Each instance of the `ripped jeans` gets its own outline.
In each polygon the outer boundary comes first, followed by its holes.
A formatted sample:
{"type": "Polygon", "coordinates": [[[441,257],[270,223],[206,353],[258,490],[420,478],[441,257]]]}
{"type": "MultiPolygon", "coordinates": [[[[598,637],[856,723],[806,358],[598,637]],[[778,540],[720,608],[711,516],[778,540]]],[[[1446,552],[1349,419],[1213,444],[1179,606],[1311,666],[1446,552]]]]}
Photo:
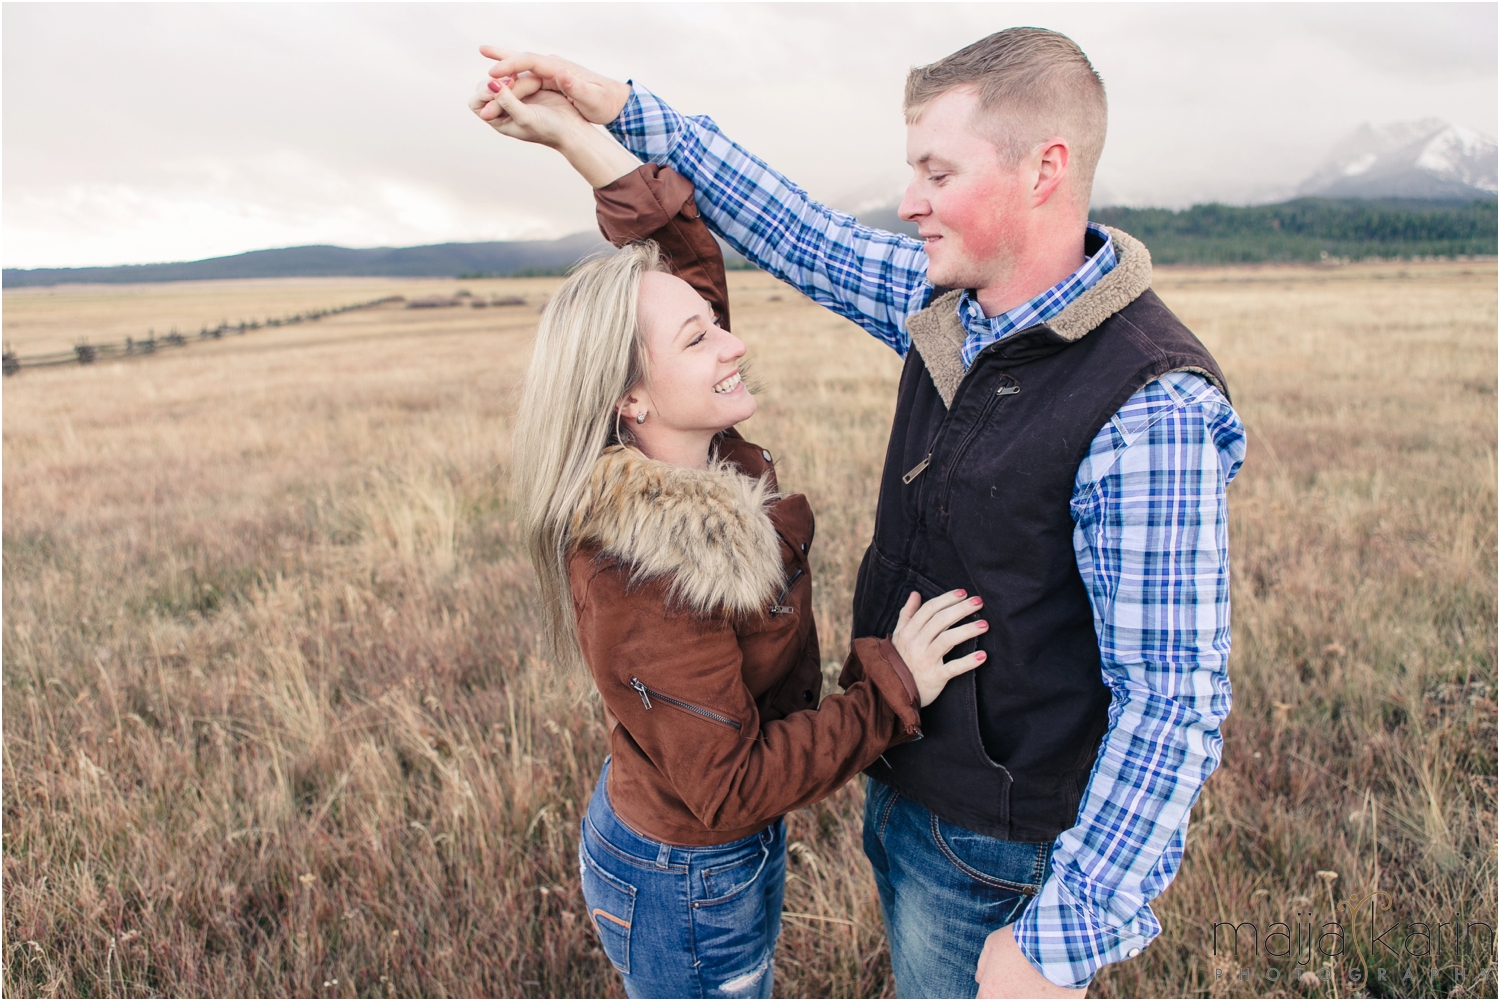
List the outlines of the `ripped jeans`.
{"type": "Polygon", "coordinates": [[[581,826],[579,856],[584,900],[606,955],[621,975],[630,998],[770,998],[772,990],[774,950],[779,933],[785,877],[786,845],[784,820],[777,821],[756,834],[723,845],[686,847],[659,843],[632,830],[613,811],[606,790],[609,762],[607,758],[581,826]]]}

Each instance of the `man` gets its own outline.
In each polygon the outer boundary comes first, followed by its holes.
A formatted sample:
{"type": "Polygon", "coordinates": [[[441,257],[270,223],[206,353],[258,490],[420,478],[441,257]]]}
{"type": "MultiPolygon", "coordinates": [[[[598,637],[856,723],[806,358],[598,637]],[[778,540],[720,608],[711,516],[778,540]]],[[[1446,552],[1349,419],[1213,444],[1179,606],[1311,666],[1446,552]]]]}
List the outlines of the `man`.
{"type": "Polygon", "coordinates": [[[1150,290],[1150,256],[1137,240],[1086,222],[1092,176],[1105,142],[1104,86],[1078,46],[1057,32],[1022,27],[997,33],[909,75],[905,105],[912,176],[899,215],[919,225],[920,241],[871,229],[820,204],[724,136],[709,118],[684,118],[642,86],[609,80],[560,59],[486,49],[493,77],[556,89],[641,158],[670,165],[695,184],[700,212],[744,256],[867,330],[906,357],[872,542],[860,570],[854,609],[855,634],[888,633],[911,590],[927,598],[959,586],[983,597],[990,630],[977,642],[989,659],[922,712],[925,739],[891,750],[868,774],[864,840],[880,893],[899,993],[905,996],[975,996],[1060,996],[1080,994],[1101,966],[1136,956],[1161,930],[1149,906],[1180,867],[1190,807],[1221,756],[1220,724],[1230,708],[1226,488],[1244,458],[1244,434],[1214,359],[1150,290]]]}

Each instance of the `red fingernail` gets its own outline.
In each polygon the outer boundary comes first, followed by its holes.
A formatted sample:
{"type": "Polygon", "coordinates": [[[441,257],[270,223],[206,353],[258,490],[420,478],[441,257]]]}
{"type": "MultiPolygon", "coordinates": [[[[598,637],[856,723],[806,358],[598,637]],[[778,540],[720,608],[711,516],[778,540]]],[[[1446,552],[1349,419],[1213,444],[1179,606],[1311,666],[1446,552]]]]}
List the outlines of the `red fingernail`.
{"type": "Polygon", "coordinates": [[[956,593],[958,597],[962,598],[966,595],[966,591],[962,589],[958,589],[955,593],[956,593]]]}
{"type": "Polygon", "coordinates": [[[981,597],[977,596],[971,599],[971,604],[977,606],[982,605],[983,601],[981,597]]]}
{"type": "Polygon", "coordinates": [[[985,620],[980,620],[977,624],[981,630],[988,630],[988,624],[985,620]]]}
{"type": "Polygon", "coordinates": [[[986,659],[986,655],[984,651],[976,651],[975,657],[977,662],[982,662],[986,659]]]}
{"type": "Polygon", "coordinates": [[[488,84],[488,89],[492,92],[498,93],[501,88],[499,84],[496,81],[492,80],[488,84]]]}

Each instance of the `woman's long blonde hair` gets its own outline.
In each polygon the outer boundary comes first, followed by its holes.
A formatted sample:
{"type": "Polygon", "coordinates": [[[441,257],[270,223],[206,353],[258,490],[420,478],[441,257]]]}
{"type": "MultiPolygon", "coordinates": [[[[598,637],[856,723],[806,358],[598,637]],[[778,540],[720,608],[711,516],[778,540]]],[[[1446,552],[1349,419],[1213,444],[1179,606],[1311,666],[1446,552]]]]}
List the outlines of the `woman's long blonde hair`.
{"type": "Polygon", "coordinates": [[[639,292],[645,273],[665,270],[657,244],[645,241],[583,264],[560,286],[543,311],[513,436],[513,473],[521,495],[523,536],[537,576],[542,612],[544,650],[556,664],[574,669],[582,669],[567,566],[571,515],[588,485],[595,461],[607,446],[630,439],[616,407],[624,396],[647,377],[647,352],[638,320],[639,292]]]}

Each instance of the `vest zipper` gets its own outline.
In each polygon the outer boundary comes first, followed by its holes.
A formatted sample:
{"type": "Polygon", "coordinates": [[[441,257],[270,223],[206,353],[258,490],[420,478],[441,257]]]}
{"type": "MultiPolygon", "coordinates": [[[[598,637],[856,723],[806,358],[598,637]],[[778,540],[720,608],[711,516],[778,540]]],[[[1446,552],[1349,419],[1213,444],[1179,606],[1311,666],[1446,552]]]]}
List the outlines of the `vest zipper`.
{"type": "Polygon", "coordinates": [[[652,697],[704,718],[728,725],[737,730],[741,730],[741,724],[734,720],[698,706],[673,698],[648,687],[637,678],[632,676],[628,685],[639,694],[644,707],[648,710],[653,708],[652,697]]]}
{"type": "Polygon", "coordinates": [[[903,477],[903,483],[908,485],[927,468],[932,457],[932,453],[930,451],[923,460],[909,471],[903,477]]]}
{"type": "Polygon", "coordinates": [[[997,392],[986,401],[979,415],[966,431],[954,452],[938,498],[938,508],[940,517],[946,512],[952,489],[952,480],[968,449],[982,431],[991,413],[1000,400],[1020,392],[1020,387],[1012,382],[997,388],[997,392]]]}
{"type": "Polygon", "coordinates": [[[795,611],[793,607],[782,604],[793,585],[805,572],[799,567],[789,579],[778,597],[769,610],[769,614],[774,615],[791,613],[795,611]]]}

